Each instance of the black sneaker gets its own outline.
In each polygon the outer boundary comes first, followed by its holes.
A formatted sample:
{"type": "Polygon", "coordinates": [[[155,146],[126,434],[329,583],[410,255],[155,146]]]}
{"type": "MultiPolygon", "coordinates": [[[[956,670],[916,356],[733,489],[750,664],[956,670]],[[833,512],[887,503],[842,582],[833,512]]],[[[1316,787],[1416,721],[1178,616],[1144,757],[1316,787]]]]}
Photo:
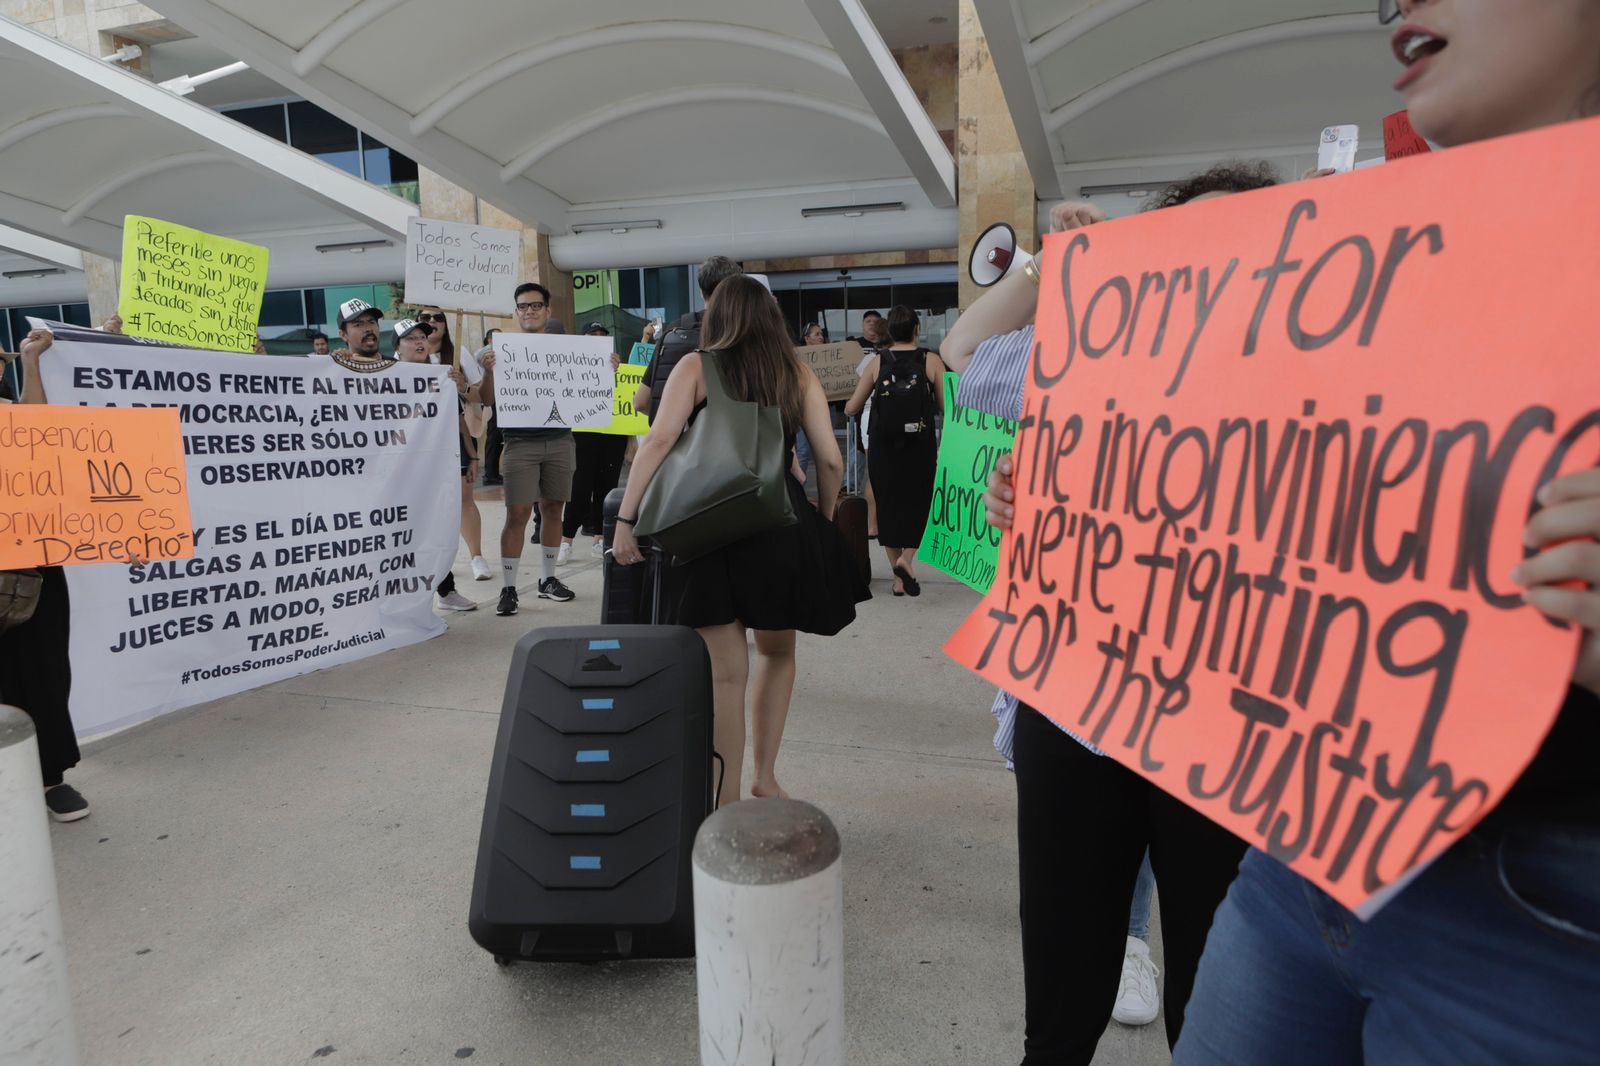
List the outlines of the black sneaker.
{"type": "Polygon", "coordinates": [[[549,599],[561,602],[567,602],[575,599],[575,594],[556,577],[541,579],[538,585],[538,597],[542,599],[549,599]]]}
{"type": "Polygon", "coordinates": [[[502,589],[496,610],[497,616],[511,616],[518,613],[518,594],[516,588],[507,586],[502,589]]]}
{"type": "Polygon", "coordinates": [[[63,784],[45,790],[45,802],[51,818],[59,822],[72,822],[88,817],[90,813],[89,805],[82,795],[69,785],[63,784]]]}

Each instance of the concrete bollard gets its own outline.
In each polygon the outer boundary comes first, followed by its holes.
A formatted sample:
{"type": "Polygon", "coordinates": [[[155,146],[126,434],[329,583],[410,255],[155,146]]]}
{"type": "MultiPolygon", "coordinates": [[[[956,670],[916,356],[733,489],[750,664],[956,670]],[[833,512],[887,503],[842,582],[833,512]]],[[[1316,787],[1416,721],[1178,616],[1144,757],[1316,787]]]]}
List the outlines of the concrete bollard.
{"type": "Polygon", "coordinates": [[[844,1062],[843,897],[840,841],[836,829],[824,813],[810,804],[792,800],[756,799],[726,805],[702,823],[693,848],[693,874],[702,1066],[838,1066],[844,1062]]]}
{"type": "Polygon", "coordinates": [[[64,944],[35,729],[31,718],[14,707],[0,705],[0,1062],[8,1066],[76,1066],[79,1060],[73,1024],[64,944]]]}

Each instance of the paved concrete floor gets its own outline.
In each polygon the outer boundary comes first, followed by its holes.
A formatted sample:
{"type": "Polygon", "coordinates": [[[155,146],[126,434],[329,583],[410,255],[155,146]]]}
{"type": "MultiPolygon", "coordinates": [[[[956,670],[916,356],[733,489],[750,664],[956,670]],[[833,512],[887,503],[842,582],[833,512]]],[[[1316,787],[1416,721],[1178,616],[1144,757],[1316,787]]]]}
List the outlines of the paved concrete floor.
{"type": "MultiPolygon", "coordinates": [[[[580,598],[565,606],[532,597],[536,563],[525,555],[523,613],[511,620],[492,615],[497,582],[460,582],[485,609],[453,618],[450,632],[429,642],[190,709],[92,744],[69,779],[92,800],[89,820],[52,829],[85,1064],[498,1063],[518,1066],[695,1063],[698,1049],[693,962],[542,966],[500,971],[469,938],[465,922],[483,797],[509,651],[528,628],[597,618],[600,571],[584,556],[563,574],[580,598]]],[[[874,600],[839,638],[802,638],[799,681],[780,762],[780,777],[792,794],[819,804],[836,821],[844,841],[849,1062],[865,1064],[1010,1063],[1021,1058],[1021,1030],[1012,780],[990,748],[989,691],[938,650],[976,596],[951,582],[929,578],[921,600],[890,598],[880,557],[874,600]]],[[[1152,1066],[1169,1061],[1160,1023],[1134,1031],[1112,1024],[1096,1066],[1152,1066]]],[[[500,509],[484,504],[486,529],[499,530],[500,509]]]]}

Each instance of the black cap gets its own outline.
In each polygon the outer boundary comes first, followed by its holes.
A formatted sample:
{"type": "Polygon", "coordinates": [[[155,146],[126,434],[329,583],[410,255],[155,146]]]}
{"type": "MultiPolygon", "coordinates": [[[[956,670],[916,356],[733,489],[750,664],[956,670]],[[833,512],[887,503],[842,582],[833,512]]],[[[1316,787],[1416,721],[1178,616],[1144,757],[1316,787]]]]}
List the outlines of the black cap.
{"type": "Polygon", "coordinates": [[[588,335],[599,333],[610,337],[610,331],[602,322],[594,321],[587,324],[584,328],[583,334],[588,335]]]}

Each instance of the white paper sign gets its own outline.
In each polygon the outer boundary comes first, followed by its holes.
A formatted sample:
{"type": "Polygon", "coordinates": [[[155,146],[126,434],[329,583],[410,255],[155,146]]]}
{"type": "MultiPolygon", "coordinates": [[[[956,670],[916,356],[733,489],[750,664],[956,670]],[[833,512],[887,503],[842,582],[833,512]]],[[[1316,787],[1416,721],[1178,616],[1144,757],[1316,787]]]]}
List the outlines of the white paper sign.
{"type": "Polygon", "coordinates": [[[71,601],[72,718],[80,736],[127,726],[163,713],[427,639],[447,628],[431,609],[435,586],[455,557],[460,495],[456,402],[444,367],[383,361],[370,371],[349,369],[329,358],[293,359],[58,339],[42,363],[42,378],[51,403],[96,406],[174,406],[180,408],[197,551],[192,559],[141,565],[83,565],[67,568],[71,601]]]}
{"type": "Polygon", "coordinates": [[[502,314],[510,314],[521,267],[521,232],[413,216],[408,225],[404,301],[412,306],[427,306],[502,314]]]}
{"type": "Polygon", "coordinates": [[[493,369],[497,421],[501,428],[526,428],[605,429],[611,424],[616,379],[611,363],[614,342],[608,337],[544,334],[500,333],[494,338],[495,362],[493,369]]]}

